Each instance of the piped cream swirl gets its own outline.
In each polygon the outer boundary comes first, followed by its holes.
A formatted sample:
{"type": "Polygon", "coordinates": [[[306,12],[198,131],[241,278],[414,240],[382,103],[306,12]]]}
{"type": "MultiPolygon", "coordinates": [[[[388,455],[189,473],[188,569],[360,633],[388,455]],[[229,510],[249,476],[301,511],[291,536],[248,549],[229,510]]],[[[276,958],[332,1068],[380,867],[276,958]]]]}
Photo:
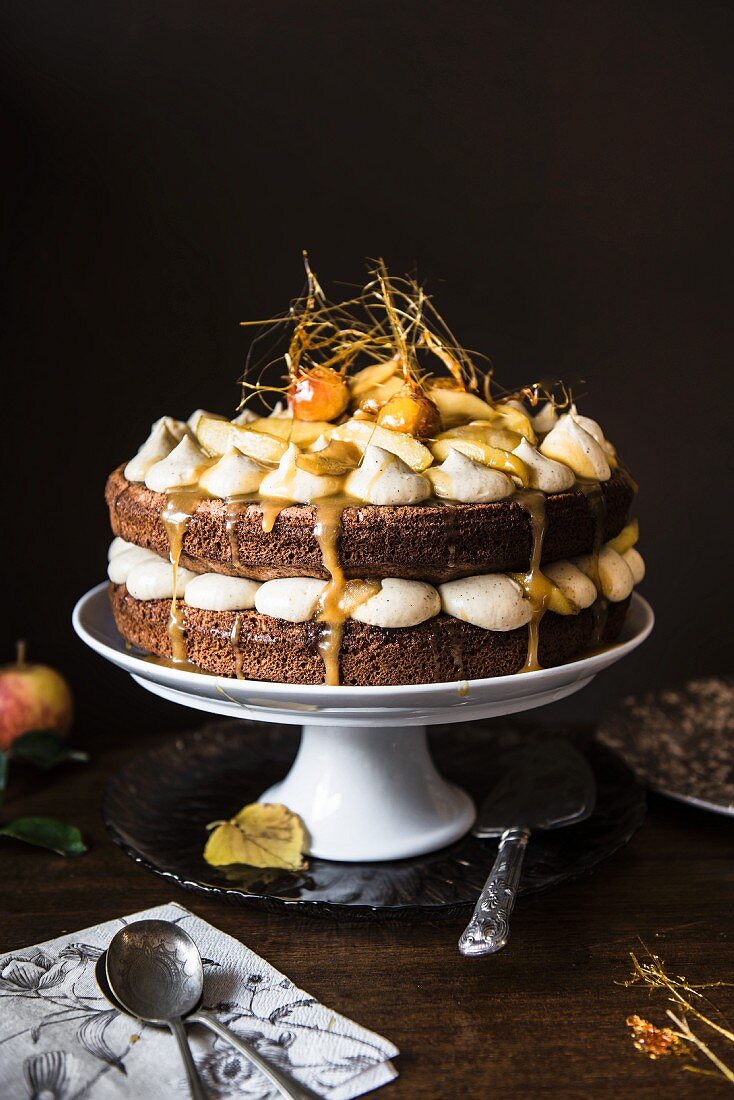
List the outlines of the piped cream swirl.
{"type": "Polygon", "coordinates": [[[575,483],[575,476],[573,470],[563,463],[547,457],[523,438],[512,452],[525,463],[529,474],[529,488],[540,490],[548,494],[560,492],[571,488],[575,483]]]}
{"type": "Polygon", "coordinates": [[[616,456],[616,450],[611,442],[607,440],[601,427],[597,421],[578,413],[575,403],[569,410],[569,415],[574,419],[576,423],[592,436],[600,445],[607,455],[616,456]]]}
{"type": "Polygon", "coordinates": [[[442,465],[428,468],[425,475],[430,481],[437,497],[464,503],[486,503],[505,499],[514,493],[515,487],[510,477],[500,471],[492,469],[471,459],[452,447],[442,465]]]}
{"type": "Polygon", "coordinates": [[[297,503],[307,503],[336,494],[341,490],[342,478],[328,475],[316,475],[298,467],[300,452],[296,445],[291,443],[284,453],[277,468],[266,475],[260,485],[260,494],[264,497],[271,497],[297,503]]]}
{"type": "MultiPolygon", "coordinates": [[[[144,560],[134,566],[129,572],[125,581],[127,590],[133,598],[143,601],[159,599],[170,599],[174,597],[174,568],[172,564],[154,555],[154,559],[144,560]]],[[[177,598],[183,597],[187,584],[198,575],[180,566],[176,573],[176,587],[175,594],[177,598]]]]}
{"type": "Polygon", "coordinates": [[[359,467],[348,475],[344,487],[349,495],[363,502],[376,505],[394,505],[418,503],[431,495],[431,484],[426,477],[413,472],[404,461],[394,454],[375,445],[371,445],[366,448],[359,467]]]}
{"type": "Polygon", "coordinates": [[[388,629],[414,626],[438,614],[441,607],[441,601],[437,590],[431,585],[425,582],[393,578],[386,578],[381,581],[381,587],[378,593],[359,605],[351,614],[351,618],[370,625],[388,629]]]}
{"type": "Polygon", "coordinates": [[[215,497],[225,498],[256,493],[260,486],[267,472],[267,467],[255,460],[244,455],[232,447],[213,465],[206,469],[199,479],[200,488],[215,497]]]}
{"type": "Polygon", "coordinates": [[[246,610],[255,607],[255,597],[260,586],[259,582],[243,578],[211,573],[194,576],[185,586],[184,597],[187,604],[192,607],[216,612],[246,610]]]}
{"type": "Polygon", "coordinates": [[[144,482],[147,474],[151,468],[169,455],[177,446],[179,439],[171,429],[169,418],[164,417],[156,421],[152,427],[149,435],[136,454],[126,465],[124,469],[124,477],[131,482],[144,482]]]}
{"type": "Polygon", "coordinates": [[[547,401],[537,413],[530,419],[534,430],[539,435],[545,435],[551,431],[558,421],[558,416],[555,407],[551,401],[547,401]]]}
{"type": "Polygon", "coordinates": [[[532,605],[524,596],[521,586],[505,574],[488,574],[449,581],[439,586],[442,610],[447,614],[487,630],[506,631],[516,629],[528,623],[532,615],[532,605]]]}
{"type": "Polygon", "coordinates": [[[562,593],[574,606],[582,610],[592,605],[597,597],[596,587],[592,580],[580,569],[570,561],[560,561],[543,566],[543,573],[562,593]]]}
{"type": "Polygon", "coordinates": [[[214,460],[205,455],[187,433],[172,451],[164,458],[149,468],[145,476],[145,483],[148,488],[159,493],[195,486],[206,469],[212,465],[214,460]]]}
{"type": "Polygon", "coordinates": [[[564,414],[542,442],[539,449],[543,455],[567,466],[578,476],[603,481],[608,480],[611,476],[611,470],[604,450],[597,440],[569,414],[564,414]]]}
{"type": "Polygon", "coordinates": [[[127,547],[116,553],[110,558],[107,572],[109,580],[115,584],[125,584],[130,573],[136,566],[145,562],[162,560],[152,551],[130,544],[127,547]]]}
{"type": "Polygon", "coordinates": [[[321,596],[327,585],[325,580],[298,577],[273,579],[262,584],[255,595],[255,607],[259,613],[292,622],[302,622],[310,620],[314,615],[321,596]]]}
{"type": "MultiPolygon", "coordinates": [[[[612,602],[619,602],[627,598],[632,592],[635,582],[631,568],[620,554],[611,547],[605,545],[600,550],[597,563],[599,580],[603,596],[612,602]]],[[[594,576],[594,561],[590,555],[584,555],[574,559],[574,564],[583,572],[593,580],[594,576]]]]}

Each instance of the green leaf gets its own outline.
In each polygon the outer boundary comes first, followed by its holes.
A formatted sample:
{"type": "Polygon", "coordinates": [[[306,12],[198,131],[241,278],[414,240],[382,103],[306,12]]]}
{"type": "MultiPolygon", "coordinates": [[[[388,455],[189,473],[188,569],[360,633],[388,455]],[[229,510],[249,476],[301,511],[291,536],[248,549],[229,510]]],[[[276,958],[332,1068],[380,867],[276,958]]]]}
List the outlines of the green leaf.
{"type": "Polygon", "coordinates": [[[63,856],[79,856],[88,850],[78,828],[53,818],[43,817],[20,817],[0,827],[0,836],[6,836],[52,850],[63,856]]]}
{"type": "Polygon", "coordinates": [[[13,742],[11,749],[11,757],[31,764],[42,769],[47,770],[65,762],[86,762],[89,758],[88,754],[69,748],[56,732],[48,730],[33,730],[22,735],[13,742]]]}

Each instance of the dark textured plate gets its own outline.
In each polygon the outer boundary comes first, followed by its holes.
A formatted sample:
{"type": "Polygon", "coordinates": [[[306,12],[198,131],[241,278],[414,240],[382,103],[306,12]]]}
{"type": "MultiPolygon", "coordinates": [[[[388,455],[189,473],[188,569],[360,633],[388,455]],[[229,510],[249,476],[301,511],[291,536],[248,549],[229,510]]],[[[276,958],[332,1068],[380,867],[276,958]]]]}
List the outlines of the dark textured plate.
{"type": "MultiPolygon", "coordinates": [[[[114,840],[138,863],[186,888],[234,902],[274,910],[292,907],[303,913],[351,919],[417,918],[463,915],[474,905],[494,859],[496,842],[468,837],[441,851],[410,859],[380,863],[343,863],[311,858],[308,870],[298,875],[245,868],[235,873],[210,868],[202,858],[207,822],[229,817],[286,773],[296,753],[299,732],[293,727],[238,721],[209,724],[134,759],[109,783],[102,814],[114,840]]],[[[600,744],[585,738],[576,742],[590,761],[598,784],[596,812],[581,824],[532,836],[525,862],[520,893],[552,886],[587,871],[625,844],[641,824],[645,814],[645,793],[620,759],[600,744]]],[[[444,728],[431,739],[436,759],[446,777],[462,785],[480,802],[497,777],[492,765],[498,751],[529,732],[476,724],[444,728]]]]}
{"type": "Polygon", "coordinates": [[[620,709],[602,724],[598,736],[609,747],[621,755],[642,782],[657,792],[706,810],[734,816],[734,676],[724,677],[708,677],[690,681],[679,688],[657,689],[638,697],[629,697],[620,709]]]}

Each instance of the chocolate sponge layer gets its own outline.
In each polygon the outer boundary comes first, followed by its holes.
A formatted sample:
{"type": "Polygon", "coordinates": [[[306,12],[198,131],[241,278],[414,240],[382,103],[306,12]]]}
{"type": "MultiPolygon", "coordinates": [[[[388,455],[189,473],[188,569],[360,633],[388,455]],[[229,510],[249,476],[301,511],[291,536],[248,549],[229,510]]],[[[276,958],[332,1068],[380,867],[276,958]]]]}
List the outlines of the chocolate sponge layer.
{"type": "MultiPolygon", "coordinates": [[[[511,674],[523,668],[527,652],[528,627],[506,632],[490,632],[442,614],[417,626],[400,629],[383,629],[348,619],[345,625],[341,655],[341,681],[344,685],[377,686],[457,681],[511,674]]],[[[182,605],[188,659],[202,670],[226,677],[242,676],[247,679],[288,683],[323,684],[325,667],[318,650],[319,623],[290,623],[251,611],[237,612],[209,612],[182,605]],[[233,630],[239,618],[239,632],[233,630]]],[[[124,585],[109,585],[114,618],[123,637],[137,647],[163,658],[172,656],[168,628],[170,600],[139,601],[130,596],[124,585]]],[[[591,608],[571,617],[547,613],[540,622],[539,659],[545,668],[561,664],[582,654],[590,646],[595,622],[591,608]]],[[[610,605],[602,642],[609,644],[620,635],[630,600],[610,605]]]]}
{"type": "MultiPolygon", "coordinates": [[[[485,504],[447,504],[432,502],[411,506],[352,506],[343,510],[340,557],[346,576],[419,578],[436,583],[476,573],[525,571],[529,568],[532,539],[530,516],[514,499],[485,504]]],[[[317,510],[313,505],[296,505],[283,509],[270,533],[262,530],[262,510],[255,504],[243,504],[233,523],[231,537],[227,530],[227,504],[214,498],[199,503],[185,533],[181,563],[196,572],[217,572],[263,580],[286,576],[328,577],[314,532],[317,510]]],[[[106,496],[113,532],[129,541],[168,557],[168,539],[160,518],[166,497],[125,479],[120,467],[107,479],[106,496]]],[[[547,524],[542,561],[551,562],[592,551],[596,523],[587,496],[579,488],[546,497],[547,524]]],[[[625,524],[635,494],[628,478],[618,472],[600,487],[605,504],[603,542],[617,535],[625,524]]]]}

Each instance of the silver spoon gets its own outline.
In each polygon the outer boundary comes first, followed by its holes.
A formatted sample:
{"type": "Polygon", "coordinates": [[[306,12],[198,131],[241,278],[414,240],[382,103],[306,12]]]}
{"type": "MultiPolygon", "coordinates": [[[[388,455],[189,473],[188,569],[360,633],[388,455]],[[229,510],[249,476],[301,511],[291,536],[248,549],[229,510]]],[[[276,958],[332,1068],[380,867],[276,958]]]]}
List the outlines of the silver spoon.
{"type": "Polygon", "coordinates": [[[156,1026],[168,1026],[177,1039],[184,1063],[193,1100],[207,1100],[187,1041],[183,1020],[204,1025],[229,1043],[252,1062],[283,1096],[291,1100],[321,1100],[311,1090],[294,1082],[277,1068],[264,1060],[254,1046],[224,1026],[214,1014],[200,1007],[203,991],[203,964],[196,944],[183,928],[171,922],[159,920],[143,920],[126,925],[113,938],[106,952],[105,975],[109,990],[102,987],[104,993],[127,1013],[156,1026]]]}

